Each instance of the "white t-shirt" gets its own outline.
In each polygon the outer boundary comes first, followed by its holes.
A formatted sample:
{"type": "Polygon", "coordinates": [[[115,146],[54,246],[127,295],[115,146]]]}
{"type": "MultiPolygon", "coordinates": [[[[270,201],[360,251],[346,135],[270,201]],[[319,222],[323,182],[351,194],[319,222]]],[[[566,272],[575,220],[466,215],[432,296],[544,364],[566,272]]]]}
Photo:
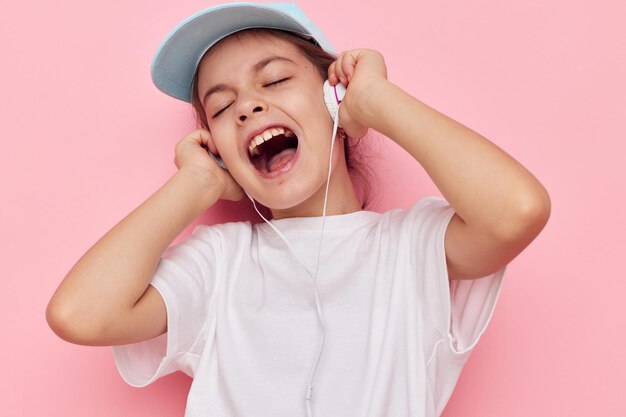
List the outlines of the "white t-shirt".
{"type": "MultiPolygon", "coordinates": [[[[311,405],[314,417],[419,416],[429,417],[441,415],[469,355],[489,322],[500,291],[504,270],[482,279],[448,282],[443,237],[454,210],[441,198],[428,197],[407,210],[393,210],[382,214],[364,211],[326,218],[318,277],[318,289],[327,329],[325,345],[314,383],[311,405]]],[[[185,417],[283,417],[306,416],[305,397],[309,376],[316,360],[321,337],[316,308],[313,280],[268,224],[230,223],[213,226],[198,226],[190,238],[165,252],[151,283],[163,297],[167,308],[168,333],[149,341],[113,348],[118,369],[130,386],[145,386],[161,376],[180,370],[193,377],[185,417]]],[[[287,237],[311,271],[315,271],[322,218],[291,218],[271,221],[287,237]]]]}

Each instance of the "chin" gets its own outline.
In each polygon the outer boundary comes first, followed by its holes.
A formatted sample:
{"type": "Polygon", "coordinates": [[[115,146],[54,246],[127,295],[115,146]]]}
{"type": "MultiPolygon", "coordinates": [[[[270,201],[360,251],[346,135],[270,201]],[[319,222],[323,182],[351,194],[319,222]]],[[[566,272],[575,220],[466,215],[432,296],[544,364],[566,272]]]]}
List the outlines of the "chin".
{"type": "Polygon", "coordinates": [[[315,207],[315,203],[319,194],[323,196],[325,180],[320,184],[304,184],[300,182],[291,185],[283,184],[273,190],[267,192],[263,197],[255,199],[260,203],[272,210],[277,210],[286,211],[293,210],[298,213],[309,212],[310,209],[319,210],[321,216],[321,207],[315,207]]]}

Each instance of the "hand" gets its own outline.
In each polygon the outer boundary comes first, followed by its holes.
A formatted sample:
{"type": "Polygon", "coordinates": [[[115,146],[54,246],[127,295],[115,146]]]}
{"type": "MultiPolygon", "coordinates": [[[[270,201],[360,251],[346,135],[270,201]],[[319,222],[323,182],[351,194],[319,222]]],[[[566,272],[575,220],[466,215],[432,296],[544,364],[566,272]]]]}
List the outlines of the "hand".
{"type": "Polygon", "coordinates": [[[177,143],[175,150],[175,156],[174,163],[179,170],[192,170],[198,173],[202,176],[208,176],[208,180],[210,184],[217,184],[222,190],[220,195],[220,199],[235,201],[241,200],[244,195],[243,190],[233,178],[228,171],[220,167],[208,154],[209,141],[211,140],[211,135],[209,131],[205,129],[197,129],[187,135],[177,143]]]}
{"type": "Polygon", "coordinates": [[[339,112],[341,125],[349,137],[358,138],[365,135],[369,126],[366,113],[370,100],[375,99],[372,93],[376,84],[387,80],[387,72],[383,57],[379,52],[367,49],[355,49],[341,53],[337,60],[331,64],[328,70],[329,83],[334,86],[340,82],[347,88],[347,92],[341,104],[339,112]]]}

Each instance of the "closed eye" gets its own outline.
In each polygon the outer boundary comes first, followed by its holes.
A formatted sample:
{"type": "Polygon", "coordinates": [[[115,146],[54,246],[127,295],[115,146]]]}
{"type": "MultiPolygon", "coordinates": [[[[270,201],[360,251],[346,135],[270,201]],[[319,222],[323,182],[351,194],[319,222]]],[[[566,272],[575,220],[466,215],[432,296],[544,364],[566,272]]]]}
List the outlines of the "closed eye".
{"type": "Polygon", "coordinates": [[[232,103],[222,108],[212,116],[212,118],[216,118],[217,117],[227,109],[232,103]]]}
{"type": "Polygon", "coordinates": [[[288,77],[266,84],[265,87],[269,87],[279,85],[289,80],[290,78],[288,77]]]}
{"type": "MultiPolygon", "coordinates": [[[[289,77],[285,77],[287,78],[280,79],[276,81],[274,81],[264,85],[264,87],[270,87],[279,85],[289,80],[291,78],[289,77]]],[[[222,108],[212,116],[212,118],[216,118],[217,117],[230,107],[232,103],[231,103],[226,106],[222,108]]]]}

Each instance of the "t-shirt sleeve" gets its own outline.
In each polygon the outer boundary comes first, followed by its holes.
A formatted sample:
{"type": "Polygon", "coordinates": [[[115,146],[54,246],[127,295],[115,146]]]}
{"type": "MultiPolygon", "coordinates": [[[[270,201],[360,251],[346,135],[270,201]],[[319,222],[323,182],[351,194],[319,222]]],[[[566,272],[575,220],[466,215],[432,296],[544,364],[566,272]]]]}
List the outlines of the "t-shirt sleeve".
{"type": "Polygon", "coordinates": [[[462,355],[470,352],[475,346],[491,319],[501,289],[505,268],[482,278],[470,280],[449,280],[447,266],[445,248],[445,233],[454,213],[453,209],[444,199],[433,197],[422,200],[413,210],[417,212],[414,236],[419,249],[418,266],[424,277],[424,290],[425,316],[433,326],[442,331],[448,336],[450,351],[455,354],[462,355]]]}
{"type": "Polygon", "coordinates": [[[113,347],[114,358],[119,372],[128,384],[138,387],[145,386],[163,376],[179,370],[193,377],[206,339],[205,335],[214,321],[215,299],[218,291],[217,272],[219,268],[219,237],[206,226],[198,226],[190,237],[181,243],[166,250],[156,269],[150,285],[154,287],[162,297],[167,311],[167,330],[165,334],[152,339],[134,344],[113,347]]]}
{"type": "Polygon", "coordinates": [[[430,197],[420,200],[410,211],[409,216],[413,219],[412,230],[413,245],[418,248],[418,254],[415,258],[415,267],[420,278],[425,326],[430,329],[429,336],[425,338],[428,380],[438,414],[442,411],[452,392],[460,374],[462,368],[487,327],[493,314],[501,289],[505,268],[482,278],[471,280],[449,280],[448,275],[445,250],[445,235],[448,225],[454,214],[453,208],[442,198],[430,197]]]}

